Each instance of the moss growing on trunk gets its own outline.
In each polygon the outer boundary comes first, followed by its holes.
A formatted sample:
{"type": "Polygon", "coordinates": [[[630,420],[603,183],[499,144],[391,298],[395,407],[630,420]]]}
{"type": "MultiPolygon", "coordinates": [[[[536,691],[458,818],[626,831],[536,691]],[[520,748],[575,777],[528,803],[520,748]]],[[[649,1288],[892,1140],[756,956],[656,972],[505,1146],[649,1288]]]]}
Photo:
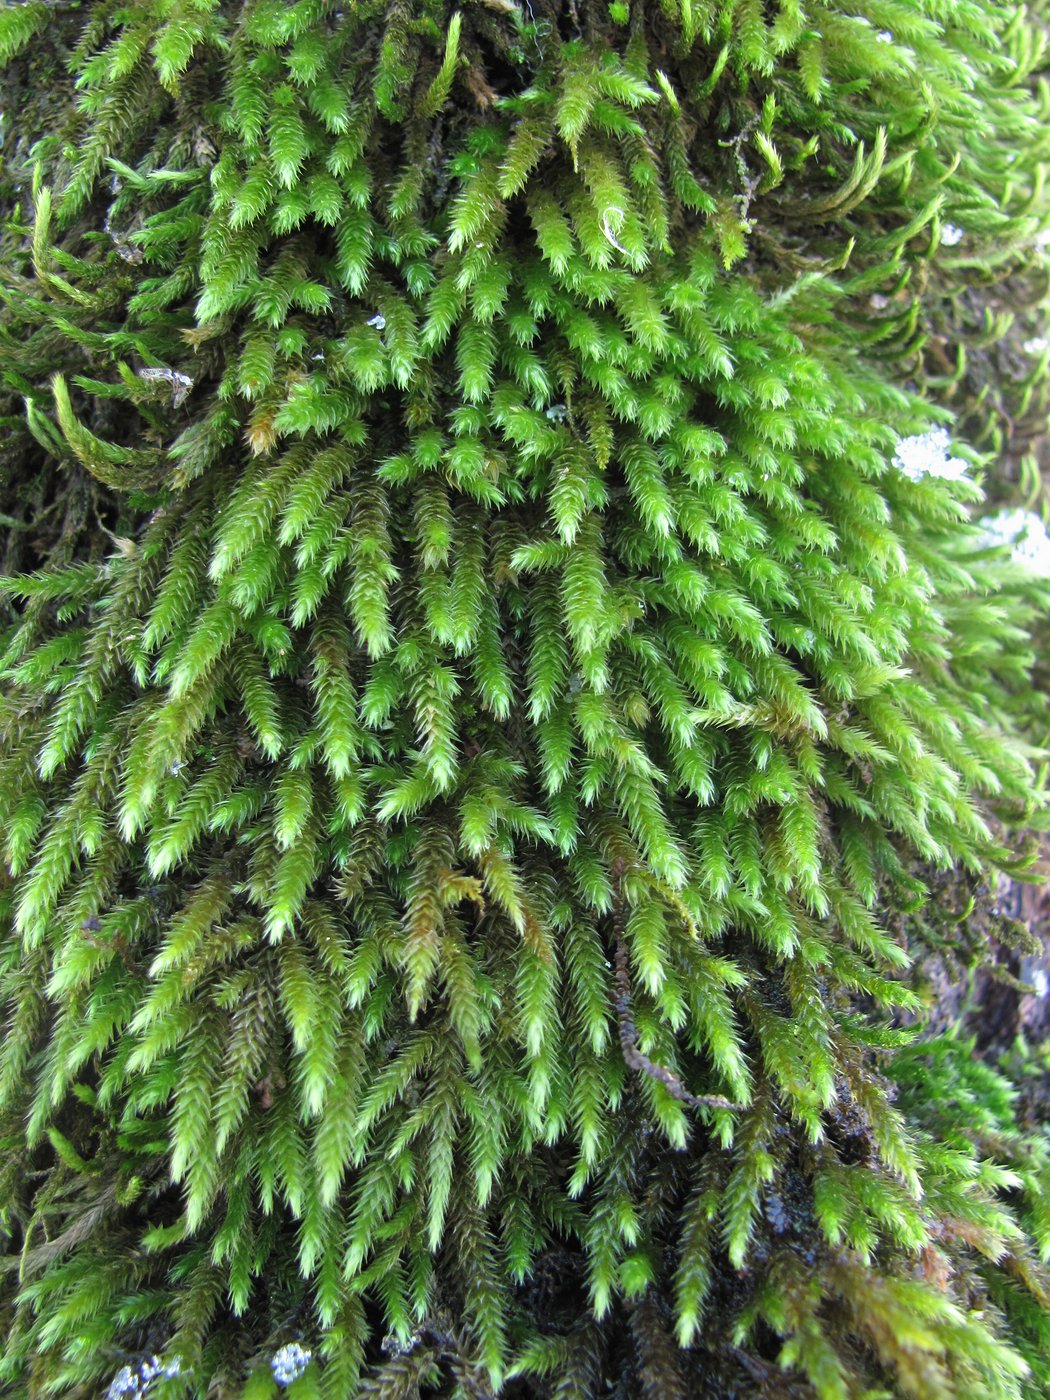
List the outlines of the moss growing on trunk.
{"type": "Polygon", "coordinates": [[[0,982],[9,1021],[0,1059],[3,1383],[18,1396],[320,1396],[708,1396],[1010,1398],[1046,1395],[1050,1158],[1039,1132],[1016,1120],[1009,1084],[955,1039],[919,1040],[893,1018],[918,1009],[901,915],[922,900],[922,867],[983,875],[1024,865],[1010,837],[1040,806],[1030,628],[1049,600],[1037,533],[1013,550],[972,518],[1011,403],[1030,413],[1046,384],[1046,354],[982,395],[957,344],[1009,337],[997,286],[1039,297],[1046,134],[1042,18],[999,0],[594,2],[166,0],[57,6],[32,2],[0,12],[6,91],[25,98],[5,119],[0,329],[6,565],[0,720],[0,982]],[[964,413],[956,442],[936,434],[948,400],[964,413]]]}

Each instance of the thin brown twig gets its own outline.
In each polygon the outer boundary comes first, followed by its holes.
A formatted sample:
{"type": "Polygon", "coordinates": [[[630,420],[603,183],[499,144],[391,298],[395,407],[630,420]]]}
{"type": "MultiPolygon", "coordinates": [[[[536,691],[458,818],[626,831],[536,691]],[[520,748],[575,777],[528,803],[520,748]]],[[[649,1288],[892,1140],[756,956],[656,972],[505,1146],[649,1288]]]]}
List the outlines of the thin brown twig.
{"type": "Polygon", "coordinates": [[[743,1107],[720,1095],[696,1095],[686,1088],[677,1074],[669,1068],[654,1061],[639,1048],[637,1030],[631,1011],[631,991],[627,947],[625,938],[622,900],[618,899],[614,926],[616,939],[615,960],[616,1009],[618,1021],[620,1043],[625,1062],[630,1069],[660,1082],[675,1099],[698,1108],[716,1108],[737,1110],[743,1107]]]}

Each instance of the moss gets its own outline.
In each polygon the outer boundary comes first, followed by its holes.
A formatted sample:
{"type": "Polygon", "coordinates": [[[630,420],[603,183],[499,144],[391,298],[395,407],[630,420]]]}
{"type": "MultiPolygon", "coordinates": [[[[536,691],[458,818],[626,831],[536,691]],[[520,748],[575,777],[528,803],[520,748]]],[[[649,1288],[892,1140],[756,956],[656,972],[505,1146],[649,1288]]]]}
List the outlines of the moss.
{"type": "Polygon", "coordinates": [[[840,4],[444,2],[93,4],[12,7],[0,21],[9,95],[31,94],[4,154],[0,295],[5,561],[0,710],[0,979],[8,1023],[0,1059],[3,1381],[12,1394],[89,1396],[155,1355],[181,1363],[150,1394],[273,1396],[272,1354],[293,1341],[312,1353],[290,1396],[674,1396],[1030,1400],[1044,1388],[1046,1142],[1005,1072],[929,1016],[931,953],[977,970],[1011,932],[981,890],[1028,869],[1043,799],[1034,743],[1046,724],[1035,659],[1049,586],[981,538],[981,479],[1012,502],[1033,466],[1049,361],[1023,349],[1045,281],[1043,13],[979,1],[840,4]],[[917,478],[897,466],[898,442],[950,419],[963,472],[917,478]]]}

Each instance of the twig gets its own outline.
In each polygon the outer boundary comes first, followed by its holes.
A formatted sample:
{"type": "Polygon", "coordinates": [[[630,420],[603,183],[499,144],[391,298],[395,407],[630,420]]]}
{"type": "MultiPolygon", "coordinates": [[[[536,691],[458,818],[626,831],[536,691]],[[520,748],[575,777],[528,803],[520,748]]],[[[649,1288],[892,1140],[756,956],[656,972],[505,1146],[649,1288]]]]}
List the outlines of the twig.
{"type": "Polygon", "coordinates": [[[758,123],[759,118],[757,112],[747,122],[735,137],[727,141],[718,141],[720,147],[731,149],[734,153],[738,176],[741,184],[741,193],[733,197],[738,204],[741,223],[747,223],[752,199],[762,180],[763,175],[752,175],[743,155],[743,147],[758,123]]]}
{"type": "Polygon", "coordinates": [[[616,926],[615,972],[616,996],[615,1004],[619,1028],[619,1036],[624,1060],[629,1068],[660,1082],[675,1099],[698,1108],[715,1108],[735,1110],[743,1107],[720,1095],[695,1095],[685,1087],[678,1075],[667,1067],[656,1063],[639,1048],[637,1030],[631,1012],[631,994],[627,948],[623,930],[622,905],[618,902],[616,926]]]}

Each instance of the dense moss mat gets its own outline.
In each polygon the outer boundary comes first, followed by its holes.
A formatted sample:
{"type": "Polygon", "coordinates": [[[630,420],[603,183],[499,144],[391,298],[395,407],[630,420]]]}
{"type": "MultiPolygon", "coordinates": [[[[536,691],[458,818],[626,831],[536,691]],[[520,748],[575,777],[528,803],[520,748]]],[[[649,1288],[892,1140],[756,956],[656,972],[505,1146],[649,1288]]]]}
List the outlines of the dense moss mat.
{"type": "Polygon", "coordinates": [[[5,226],[0,253],[0,502],[6,534],[0,711],[0,974],[7,1026],[0,1058],[0,1313],[8,1335],[0,1381],[11,1396],[272,1396],[517,1396],[1021,1398],[1050,1394],[1050,1155],[1010,1078],[957,1035],[925,1036],[912,958],[943,914],[929,880],[1023,876],[1040,810],[1044,712],[1033,672],[1048,583],[972,523],[990,466],[997,498],[1036,500],[1049,352],[1032,345],[1046,288],[1047,29],[1040,11],[986,0],[591,3],[156,0],[31,3],[1,11],[5,226]],[[897,444],[948,419],[958,413],[952,475],[903,472],[897,444]]]}

